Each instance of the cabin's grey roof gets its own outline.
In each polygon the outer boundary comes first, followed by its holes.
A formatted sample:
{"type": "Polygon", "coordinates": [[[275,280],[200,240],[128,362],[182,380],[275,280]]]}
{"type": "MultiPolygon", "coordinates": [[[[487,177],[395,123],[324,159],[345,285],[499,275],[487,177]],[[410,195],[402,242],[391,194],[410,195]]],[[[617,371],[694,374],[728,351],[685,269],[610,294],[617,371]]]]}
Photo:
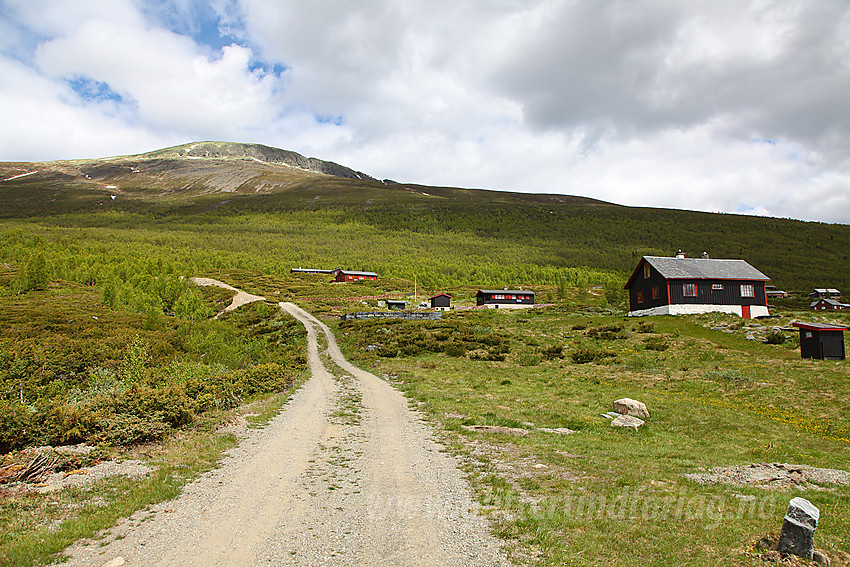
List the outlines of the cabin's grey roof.
{"type": "Polygon", "coordinates": [[[733,259],[712,259],[644,256],[645,260],[663,276],[667,279],[709,279],[732,280],[759,280],[767,281],[771,279],[743,260],[733,259]]]}
{"type": "Polygon", "coordinates": [[[850,305],[846,304],[834,299],[819,299],[811,303],[810,307],[813,307],[822,302],[826,303],[833,306],[840,307],[850,307],[850,305]]]}
{"type": "Polygon", "coordinates": [[[515,290],[500,289],[496,290],[479,290],[478,293],[493,294],[527,294],[534,295],[535,293],[534,291],[526,290],[515,290]]]}
{"type": "Polygon", "coordinates": [[[370,276],[374,276],[377,277],[378,275],[377,273],[373,272],[356,271],[344,270],[340,270],[338,271],[342,273],[348,275],[370,276]]]}

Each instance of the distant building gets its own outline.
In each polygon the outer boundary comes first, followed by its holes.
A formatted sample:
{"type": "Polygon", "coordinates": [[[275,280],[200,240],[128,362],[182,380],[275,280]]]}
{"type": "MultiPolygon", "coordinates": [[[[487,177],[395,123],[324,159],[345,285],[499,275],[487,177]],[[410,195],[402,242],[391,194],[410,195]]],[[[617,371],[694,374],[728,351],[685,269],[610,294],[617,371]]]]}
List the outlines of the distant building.
{"type": "Polygon", "coordinates": [[[291,273],[316,274],[335,274],[339,269],[320,269],[302,268],[298,268],[291,268],[291,273]]]}
{"type": "Polygon", "coordinates": [[[339,282],[347,282],[363,280],[378,280],[378,274],[374,272],[351,271],[345,270],[336,270],[336,276],[334,281],[339,282]]]}
{"type": "Polygon", "coordinates": [[[810,308],[815,311],[824,310],[839,310],[850,309],[850,304],[846,304],[834,299],[821,298],[811,303],[810,308]]]}
{"type": "Polygon", "coordinates": [[[789,296],[788,292],[781,290],[777,289],[777,287],[773,285],[765,285],[765,293],[767,298],[786,298],[789,296]]]}
{"type": "Polygon", "coordinates": [[[711,312],[725,312],[748,318],[770,315],[766,304],[765,283],[769,278],[743,260],[731,259],[711,259],[704,253],[702,258],[687,258],[680,250],[675,257],[643,256],[625,286],[629,293],[629,316],[692,314],[711,312]]]}
{"type": "Polygon", "coordinates": [[[502,290],[478,290],[476,297],[477,305],[489,308],[522,308],[533,307],[535,303],[535,292],[524,290],[514,290],[504,289],[502,290]]]}
{"type": "Polygon", "coordinates": [[[430,308],[441,311],[447,311],[451,309],[451,304],[452,296],[445,293],[441,293],[430,298],[430,308]]]}
{"type": "Polygon", "coordinates": [[[388,310],[405,310],[407,307],[407,302],[402,300],[387,300],[386,303],[388,310]]]}
{"type": "Polygon", "coordinates": [[[810,293],[809,292],[809,297],[818,298],[832,298],[841,296],[841,292],[834,288],[817,288],[810,293]]]}

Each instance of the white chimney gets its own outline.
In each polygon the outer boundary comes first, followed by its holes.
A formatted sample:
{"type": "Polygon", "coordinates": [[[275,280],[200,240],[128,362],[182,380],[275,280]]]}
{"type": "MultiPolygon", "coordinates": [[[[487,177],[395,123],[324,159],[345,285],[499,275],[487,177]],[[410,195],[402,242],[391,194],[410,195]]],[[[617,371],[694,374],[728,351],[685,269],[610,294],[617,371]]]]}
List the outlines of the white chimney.
{"type": "Polygon", "coordinates": [[[702,254],[702,258],[705,259],[709,259],[709,254],[707,252],[703,252],[702,254]]]}
{"type": "Polygon", "coordinates": [[[681,250],[678,250],[675,256],[678,259],[684,259],[685,257],[685,256],[684,252],[680,249],[681,250]]]}

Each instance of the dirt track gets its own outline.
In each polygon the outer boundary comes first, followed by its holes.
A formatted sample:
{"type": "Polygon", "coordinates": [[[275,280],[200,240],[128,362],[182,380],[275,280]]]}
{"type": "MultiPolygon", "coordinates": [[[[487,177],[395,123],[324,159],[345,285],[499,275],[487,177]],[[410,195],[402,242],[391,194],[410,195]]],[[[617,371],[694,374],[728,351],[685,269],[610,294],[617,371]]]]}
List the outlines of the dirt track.
{"type": "Polygon", "coordinates": [[[472,511],[475,506],[453,459],[435,442],[428,427],[409,409],[405,397],[380,379],[351,365],[341,354],[328,327],[294,305],[281,302],[281,307],[302,322],[308,331],[309,359],[312,377],[268,427],[254,433],[229,454],[220,467],[188,486],[180,498],[156,506],[116,528],[111,543],[74,546],[70,565],[103,565],[111,561],[126,565],[316,565],[376,566],[407,565],[491,566],[508,564],[498,552],[498,542],[489,534],[486,522],[472,511]],[[326,342],[331,369],[325,366],[319,352],[318,341],[326,342]]]}

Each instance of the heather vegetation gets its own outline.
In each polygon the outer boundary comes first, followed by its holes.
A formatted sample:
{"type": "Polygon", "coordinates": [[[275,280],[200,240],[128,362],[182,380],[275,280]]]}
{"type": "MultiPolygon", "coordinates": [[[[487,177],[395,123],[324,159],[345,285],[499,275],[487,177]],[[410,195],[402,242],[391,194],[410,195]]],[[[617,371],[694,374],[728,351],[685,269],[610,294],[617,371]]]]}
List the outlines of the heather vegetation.
{"type": "MultiPolygon", "coordinates": [[[[140,313],[117,312],[97,288],[66,282],[4,298],[0,312],[0,326],[4,330],[0,345],[0,451],[43,445],[59,445],[83,442],[125,446],[162,439],[173,431],[190,426],[201,413],[229,409],[260,394],[284,390],[305,365],[299,350],[286,345],[297,341],[303,331],[290,319],[284,319],[276,308],[259,303],[217,322],[206,319],[216,306],[216,293],[207,297],[194,286],[190,288],[175,278],[156,278],[148,302],[141,304],[140,313]],[[181,303],[191,296],[193,309],[182,309],[181,303]],[[165,311],[167,298],[171,296],[171,315],[165,311]]],[[[0,271],[7,281],[16,278],[9,268],[0,271]]]]}

